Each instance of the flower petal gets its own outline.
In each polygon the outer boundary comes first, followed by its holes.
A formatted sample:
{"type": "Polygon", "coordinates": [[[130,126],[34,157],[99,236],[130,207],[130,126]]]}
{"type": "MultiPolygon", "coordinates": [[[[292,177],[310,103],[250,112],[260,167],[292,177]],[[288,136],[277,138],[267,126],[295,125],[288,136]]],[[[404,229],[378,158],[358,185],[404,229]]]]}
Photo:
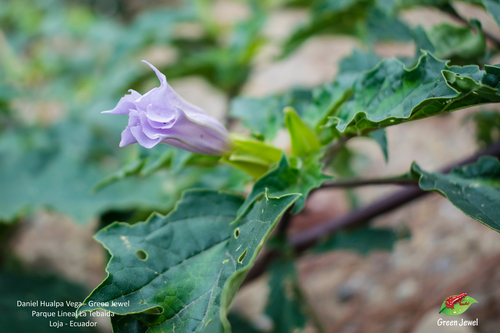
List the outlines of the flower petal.
{"type": "Polygon", "coordinates": [[[145,135],[140,126],[135,126],[130,128],[131,132],[136,139],[138,143],[142,146],[146,148],[151,148],[158,144],[161,140],[161,138],[151,139],[147,136],[145,135]]]}
{"type": "Polygon", "coordinates": [[[162,105],[162,107],[155,105],[151,104],[147,106],[147,110],[146,113],[148,118],[153,121],[160,123],[168,123],[175,120],[175,118],[177,115],[177,110],[174,108],[170,107],[167,105],[162,105]]]}
{"type": "Polygon", "coordinates": [[[132,94],[126,95],[120,99],[120,100],[115,108],[111,110],[107,111],[103,111],[102,113],[107,113],[119,115],[120,114],[128,114],[130,109],[135,109],[135,105],[134,103],[137,99],[141,98],[141,95],[137,92],[131,89],[128,91],[132,94]]]}
{"type": "Polygon", "coordinates": [[[124,96],[119,102],[115,109],[105,112],[115,114],[128,114],[129,120],[127,128],[123,131],[120,147],[137,142],[147,148],[152,148],[160,142],[198,153],[213,155],[225,155],[232,151],[234,147],[226,129],[218,120],[210,116],[200,108],[187,102],[178,95],[167,82],[166,77],[157,69],[147,61],[143,61],[154,70],[157,75],[161,85],[142,95],[132,90],[130,95],[124,96]]]}
{"type": "Polygon", "coordinates": [[[154,70],[157,76],[160,81],[162,86],[167,84],[166,76],[162,73],[154,66],[145,60],[142,60],[142,62],[147,64],[150,68],[154,70]]]}
{"type": "Polygon", "coordinates": [[[162,121],[159,116],[161,115],[161,118],[170,117],[164,113],[166,108],[171,109],[180,109],[190,118],[196,122],[205,124],[211,127],[216,128],[227,135],[227,131],[223,125],[216,119],[210,116],[202,109],[188,102],[175,92],[171,86],[167,82],[165,75],[161,73],[158,69],[144,59],[143,62],[149,65],[156,73],[161,83],[161,86],[152,90],[143,96],[148,95],[148,102],[152,103],[148,107],[148,117],[153,120],[158,121],[162,121]],[[150,106],[162,106],[160,109],[164,111],[160,113],[156,107],[154,112],[149,113],[150,106]]]}
{"type": "Polygon", "coordinates": [[[132,144],[137,142],[136,138],[133,135],[130,129],[131,128],[127,126],[125,130],[122,132],[121,137],[121,141],[119,145],[121,147],[132,144]]]}
{"type": "Polygon", "coordinates": [[[168,136],[161,141],[190,151],[199,153],[202,150],[204,154],[217,155],[224,155],[230,152],[233,148],[232,142],[227,135],[205,124],[193,122],[182,110],[178,110],[179,114],[175,123],[168,131],[168,136]],[[170,139],[175,139],[183,144],[178,144],[172,143],[170,139]]]}

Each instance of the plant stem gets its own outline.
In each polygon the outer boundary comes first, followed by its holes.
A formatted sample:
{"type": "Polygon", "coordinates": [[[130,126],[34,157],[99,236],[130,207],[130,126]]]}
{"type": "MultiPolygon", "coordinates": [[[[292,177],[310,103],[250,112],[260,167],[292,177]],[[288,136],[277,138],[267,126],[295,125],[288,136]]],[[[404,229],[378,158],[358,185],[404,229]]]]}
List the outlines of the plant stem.
{"type": "MultiPolygon", "coordinates": [[[[321,224],[291,238],[290,241],[292,246],[298,251],[302,251],[314,245],[318,240],[326,235],[331,234],[343,228],[357,226],[368,223],[373,218],[393,210],[422,196],[431,192],[422,191],[418,186],[412,186],[407,189],[399,191],[365,207],[347,214],[341,217],[328,220],[321,224]]],[[[442,173],[448,173],[454,168],[475,162],[480,156],[489,155],[500,157],[500,142],[478,153],[455,164],[446,167],[439,171],[442,173]]]]}
{"type": "MultiPolygon", "coordinates": [[[[422,190],[417,186],[409,186],[409,188],[394,193],[376,202],[337,218],[330,219],[317,226],[310,229],[300,234],[290,237],[289,241],[292,247],[298,252],[302,252],[315,245],[317,241],[334,233],[342,228],[365,225],[372,219],[378,216],[396,209],[418,198],[430,193],[422,190]]],[[[248,274],[243,284],[245,284],[258,277],[264,273],[271,262],[280,257],[280,253],[275,250],[264,252],[256,262],[248,274]]],[[[500,141],[478,153],[455,164],[443,168],[440,172],[445,173],[449,173],[453,168],[458,167],[475,162],[480,157],[486,155],[500,157],[500,141]]]]}
{"type": "Polygon", "coordinates": [[[357,136],[355,135],[349,135],[341,138],[337,141],[333,143],[330,147],[328,147],[325,153],[325,155],[322,162],[324,166],[328,166],[333,160],[338,151],[344,146],[346,142],[355,137],[357,136]]]}
{"type": "Polygon", "coordinates": [[[309,229],[298,235],[293,236],[290,240],[292,246],[301,252],[313,246],[319,239],[324,237],[346,227],[353,227],[362,225],[368,223],[371,219],[400,207],[430,192],[423,191],[417,186],[411,186],[410,188],[399,191],[360,209],[351,212],[346,215],[328,220],[317,226],[309,229]]]}

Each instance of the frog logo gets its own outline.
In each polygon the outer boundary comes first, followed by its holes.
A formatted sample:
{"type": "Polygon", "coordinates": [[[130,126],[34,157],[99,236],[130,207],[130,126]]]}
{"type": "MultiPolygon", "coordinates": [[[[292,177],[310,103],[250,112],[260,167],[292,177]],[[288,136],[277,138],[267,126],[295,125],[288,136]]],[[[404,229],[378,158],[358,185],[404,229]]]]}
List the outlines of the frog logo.
{"type": "Polygon", "coordinates": [[[476,300],[469,296],[467,296],[467,293],[459,293],[461,294],[451,296],[444,300],[441,307],[440,314],[442,313],[446,315],[453,316],[461,315],[469,308],[472,303],[478,303],[476,300]]]}

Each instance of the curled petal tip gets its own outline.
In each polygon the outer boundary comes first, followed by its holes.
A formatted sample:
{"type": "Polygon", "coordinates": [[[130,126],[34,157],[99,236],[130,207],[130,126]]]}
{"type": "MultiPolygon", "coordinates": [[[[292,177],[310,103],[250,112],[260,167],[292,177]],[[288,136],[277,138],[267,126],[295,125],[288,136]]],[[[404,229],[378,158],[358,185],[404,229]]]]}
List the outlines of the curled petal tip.
{"type": "Polygon", "coordinates": [[[162,85],[165,83],[166,83],[166,76],[162,73],[154,66],[152,64],[145,60],[142,60],[143,63],[147,64],[150,68],[154,70],[156,74],[162,85]]]}

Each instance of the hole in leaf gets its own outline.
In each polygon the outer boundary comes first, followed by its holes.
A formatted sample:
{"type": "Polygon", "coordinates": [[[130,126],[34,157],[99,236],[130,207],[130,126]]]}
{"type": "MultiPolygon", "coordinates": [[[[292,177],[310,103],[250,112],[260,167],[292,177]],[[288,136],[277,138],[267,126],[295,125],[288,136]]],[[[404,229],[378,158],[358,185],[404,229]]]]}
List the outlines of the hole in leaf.
{"type": "Polygon", "coordinates": [[[245,249],[241,255],[240,255],[238,259],[238,263],[242,264],[243,261],[246,255],[247,249],[245,249]]]}
{"type": "Polygon", "coordinates": [[[154,314],[159,314],[163,313],[163,308],[159,307],[156,307],[145,311],[145,313],[154,314]]]}
{"type": "Polygon", "coordinates": [[[237,227],[234,231],[234,236],[236,240],[239,236],[240,234],[240,232],[239,227],[238,229],[237,227]]]}
{"type": "Polygon", "coordinates": [[[148,254],[143,250],[137,250],[135,253],[136,257],[139,259],[144,261],[147,260],[148,256],[148,254]]]}

